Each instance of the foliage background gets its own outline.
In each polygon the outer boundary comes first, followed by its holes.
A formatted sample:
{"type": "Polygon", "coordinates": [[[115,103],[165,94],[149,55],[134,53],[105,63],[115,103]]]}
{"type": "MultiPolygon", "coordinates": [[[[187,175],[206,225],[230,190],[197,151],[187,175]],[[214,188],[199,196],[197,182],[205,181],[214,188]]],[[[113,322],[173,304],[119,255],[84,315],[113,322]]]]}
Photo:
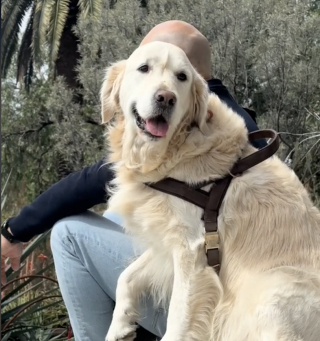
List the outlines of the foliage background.
{"type": "Polygon", "coordinates": [[[172,19],[184,20],[196,26],[210,41],[212,48],[212,74],[223,81],[239,103],[257,112],[259,126],[273,128],[287,134],[282,135],[282,159],[294,150],[291,157],[294,167],[315,198],[319,191],[319,159],[320,55],[319,39],[320,33],[320,17],[317,2],[306,0],[240,0],[236,1],[226,0],[207,1],[201,0],[147,1],[147,7],[142,7],[139,1],[118,0],[112,7],[105,1],[98,19],[79,19],[74,31],[80,42],[79,49],[81,57],[76,68],[81,88],[76,90],[82,95],[81,103],[74,100],[75,89],[67,87],[62,77],[57,77],[53,83],[46,64],[34,72],[33,81],[29,91],[19,90],[15,80],[15,63],[13,63],[6,79],[2,81],[2,153],[1,157],[3,180],[12,171],[8,190],[10,194],[3,215],[13,214],[59,179],[59,158],[62,154],[66,161],[67,172],[78,170],[99,160],[103,155],[103,128],[100,124],[99,92],[105,68],[113,61],[125,58],[136,48],[146,32],[159,22],[172,19]],[[298,143],[311,132],[319,132],[298,146],[298,143]]]}
{"type": "MultiPolygon", "coordinates": [[[[165,20],[176,19],[187,21],[199,29],[210,41],[212,53],[212,74],[223,81],[239,104],[256,111],[259,128],[273,128],[280,132],[282,142],[279,156],[295,170],[317,204],[320,205],[320,35],[320,5],[318,0],[152,0],[139,1],[119,0],[108,1],[104,0],[100,13],[93,18],[78,15],[76,25],[72,26],[72,34],[77,40],[78,58],[75,66],[76,86],[70,86],[70,81],[61,74],[53,78],[48,57],[48,47],[44,46],[42,52],[44,56],[42,63],[33,69],[32,84],[27,86],[16,82],[17,54],[2,82],[2,102],[1,123],[2,131],[1,156],[2,186],[11,170],[11,175],[7,190],[8,195],[5,207],[1,214],[2,218],[17,214],[23,205],[27,204],[52,184],[67,174],[97,162],[104,155],[103,128],[100,124],[100,112],[99,93],[105,69],[111,62],[126,58],[139,44],[143,36],[155,25],[165,20]]],[[[47,242],[38,249],[51,257],[47,242]]]]}

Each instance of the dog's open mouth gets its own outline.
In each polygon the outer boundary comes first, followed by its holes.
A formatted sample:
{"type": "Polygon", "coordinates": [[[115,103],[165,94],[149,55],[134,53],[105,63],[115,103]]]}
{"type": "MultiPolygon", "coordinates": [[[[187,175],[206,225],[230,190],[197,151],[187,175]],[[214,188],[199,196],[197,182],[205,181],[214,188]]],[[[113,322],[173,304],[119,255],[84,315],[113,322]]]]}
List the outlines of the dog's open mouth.
{"type": "Polygon", "coordinates": [[[163,116],[164,115],[158,115],[145,120],[140,116],[135,105],[133,105],[132,110],[136,120],[136,124],[138,127],[140,129],[149,136],[158,138],[165,137],[169,128],[169,124],[163,116]]]}

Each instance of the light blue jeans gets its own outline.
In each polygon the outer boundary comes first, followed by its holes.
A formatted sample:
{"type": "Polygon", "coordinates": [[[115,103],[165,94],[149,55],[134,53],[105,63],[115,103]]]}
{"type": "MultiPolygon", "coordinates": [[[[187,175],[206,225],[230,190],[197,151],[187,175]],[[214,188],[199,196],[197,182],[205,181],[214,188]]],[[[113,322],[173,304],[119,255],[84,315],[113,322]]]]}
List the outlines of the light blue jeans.
{"type": "MultiPolygon", "coordinates": [[[[121,225],[120,217],[110,213],[102,217],[90,211],[83,214],[66,218],[57,222],[53,228],[51,236],[51,244],[57,276],[63,298],[67,308],[76,341],[104,341],[106,334],[111,323],[114,306],[115,295],[118,277],[136,255],[132,240],[129,236],[125,235],[121,225]]],[[[159,337],[164,335],[166,327],[166,312],[161,308],[155,308],[151,298],[146,300],[139,323],[143,327],[159,337]]]]}

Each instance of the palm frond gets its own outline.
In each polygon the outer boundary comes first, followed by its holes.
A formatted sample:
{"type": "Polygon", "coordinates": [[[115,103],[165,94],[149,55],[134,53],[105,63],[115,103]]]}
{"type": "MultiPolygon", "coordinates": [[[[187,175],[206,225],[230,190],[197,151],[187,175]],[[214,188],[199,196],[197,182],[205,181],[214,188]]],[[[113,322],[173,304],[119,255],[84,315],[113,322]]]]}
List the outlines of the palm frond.
{"type": "Polygon", "coordinates": [[[3,55],[3,50],[5,52],[8,39],[11,37],[13,31],[16,30],[16,27],[21,25],[24,16],[32,4],[32,0],[12,0],[12,4],[8,5],[1,9],[1,58],[3,55]]]}
{"type": "Polygon", "coordinates": [[[32,43],[33,57],[36,64],[39,64],[41,61],[41,52],[42,48],[45,43],[46,39],[46,35],[48,31],[50,19],[50,15],[55,2],[55,0],[38,0],[36,4],[33,22],[33,34],[32,43]]]}
{"type": "Polygon", "coordinates": [[[9,68],[11,64],[12,59],[17,49],[18,41],[18,36],[20,29],[18,24],[12,32],[11,36],[9,36],[6,42],[6,45],[1,45],[1,74],[2,78],[5,78],[7,74],[9,68]]]}
{"type": "Polygon", "coordinates": [[[13,0],[11,4],[6,6],[6,10],[3,10],[1,14],[3,18],[1,24],[1,71],[2,77],[5,77],[12,60],[12,58],[16,50],[18,41],[18,36],[20,31],[20,27],[24,16],[28,10],[33,0],[13,0]]]}
{"type": "Polygon", "coordinates": [[[94,18],[98,18],[101,11],[103,1],[101,0],[79,0],[79,5],[81,12],[84,17],[86,17],[89,15],[93,17],[94,18]]]}
{"type": "Polygon", "coordinates": [[[50,19],[49,24],[49,29],[47,37],[47,40],[49,48],[49,54],[50,62],[53,63],[55,62],[58,54],[60,43],[61,36],[66,22],[69,10],[69,0],[56,0],[52,7],[50,19]]]}
{"type": "Polygon", "coordinates": [[[7,42],[6,47],[1,46],[1,78],[5,78],[7,74],[9,68],[13,57],[17,49],[18,39],[19,27],[16,27],[16,30],[13,31],[11,37],[8,38],[7,42]]]}
{"type": "Polygon", "coordinates": [[[18,53],[17,66],[17,81],[21,84],[23,84],[26,75],[28,75],[30,71],[30,67],[32,66],[32,52],[31,47],[32,37],[33,17],[32,13],[31,15],[25,31],[22,38],[19,51],[18,53]]]}
{"type": "Polygon", "coordinates": [[[10,9],[14,4],[14,1],[10,0],[2,0],[1,3],[1,20],[4,20],[4,17],[5,15],[10,9]]]}

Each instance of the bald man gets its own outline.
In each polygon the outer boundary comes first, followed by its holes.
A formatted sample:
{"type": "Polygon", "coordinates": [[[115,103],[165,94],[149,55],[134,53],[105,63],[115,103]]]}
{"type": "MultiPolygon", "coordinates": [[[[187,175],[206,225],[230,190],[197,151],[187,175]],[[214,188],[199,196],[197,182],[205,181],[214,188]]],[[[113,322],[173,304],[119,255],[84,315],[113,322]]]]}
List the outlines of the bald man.
{"type": "MultiPolygon", "coordinates": [[[[1,258],[2,276],[1,281],[5,283],[4,260],[9,257],[13,269],[18,269],[22,248],[22,242],[27,242],[33,237],[52,228],[51,243],[59,285],[69,314],[76,341],[93,341],[104,340],[111,322],[114,303],[117,279],[134,255],[131,238],[123,233],[120,217],[109,214],[102,216],[87,211],[95,205],[105,203],[108,195],[105,191],[106,185],[113,177],[112,170],[101,161],[94,165],[72,174],[54,185],[41,195],[32,203],[21,210],[20,214],[6,221],[2,227],[1,244],[2,254],[1,258]]],[[[140,44],[146,44],[153,41],[161,41],[171,43],[183,49],[193,65],[207,82],[210,91],[214,92],[229,106],[245,119],[249,132],[258,129],[251,117],[236,103],[220,80],[212,79],[209,42],[199,31],[189,24],[179,21],[170,21],[158,25],[150,31],[140,44]]],[[[166,311],[153,305],[152,298],[148,298],[145,303],[142,318],[139,324],[158,337],[164,336],[166,327],[166,311]]],[[[264,146],[263,141],[257,147],[264,146]]]]}
{"type": "Polygon", "coordinates": [[[211,71],[211,49],[208,40],[193,26],[185,22],[176,20],[172,20],[160,24],[154,27],[145,37],[139,46],[155,41],[160,41],[170,43],[181,48],[186,54],[191,63],[207,82],[212,78],[211,71]]]}

